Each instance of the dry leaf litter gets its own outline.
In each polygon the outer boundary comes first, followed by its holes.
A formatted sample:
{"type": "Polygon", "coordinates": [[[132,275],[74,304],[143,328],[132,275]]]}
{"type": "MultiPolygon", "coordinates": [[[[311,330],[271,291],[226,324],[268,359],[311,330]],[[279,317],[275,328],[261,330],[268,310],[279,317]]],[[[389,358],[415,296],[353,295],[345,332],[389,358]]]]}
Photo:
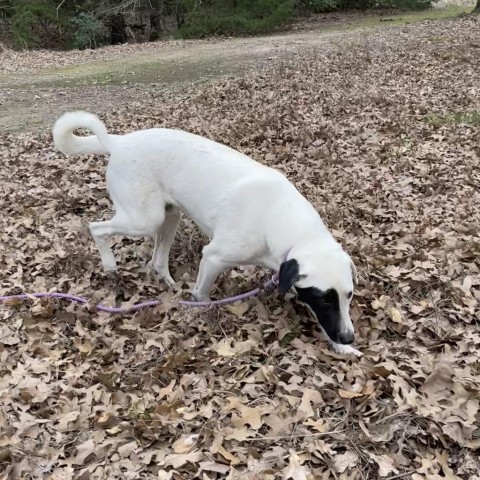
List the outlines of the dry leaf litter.
{"type": "MultiPolygon", "coordinates": [[[[473,120],[480,110],[480,19],[464,19],[383,30],[359,43],[326,52],[313,51],[244,78],[229,78],[171,95],[160,90],[102,116],[111,132],[119,133],[155,126],[180,127],[224,142],[286,173],[313,204],[358,265],[360,280],[351,309],[359,347],[365,354],[360,360],[335,356],[305,311],[292,298],[283,303],[274,294],[221,309],[195,310],[175,307],[175,300],[186,295],[194,280],[204,237],[185,219],[172,250],[172,273],[180,283],[171,292],[143,271],[152,247],[149,241],[116,240],[114,245],[124,283],[126,304],[161,296],[164,305],[129,316],[110,315],[72,304],[46,300],[3,305],[0,326],[0,464],[2,479],[296,479],[479,479],[480,418],[479,407],[480,364],[479,185],[480,126],[473,120]]],[[[110,203],[104,187],[104,157],[68,158],[53,151],[50,133],[1,136],[0,294],[52,290],[76,293],[113,304],[116,296],[105,284],[97,253],[85,230],[85,222],[110,216],[110,203]]],[[[246,268],[224,274],[217,283],[216,298],[242,291],[266,277],[268,271],[246,268]]]]}

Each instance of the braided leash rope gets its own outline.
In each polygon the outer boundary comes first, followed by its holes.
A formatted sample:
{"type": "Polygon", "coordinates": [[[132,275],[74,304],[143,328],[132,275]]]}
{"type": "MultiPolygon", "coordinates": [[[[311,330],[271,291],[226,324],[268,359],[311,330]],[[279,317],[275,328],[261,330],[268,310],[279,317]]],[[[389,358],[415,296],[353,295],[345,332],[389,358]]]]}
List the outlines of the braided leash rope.
{"type": "MultiPolygon", "coordinates": [[[[263,285],[245,293],[218,300],[210,301],[195,301],[179,300],[177,304],[190,307],[205,308],[213,306],[230,304],[239,301],[256,296],[262,291],[277,284],[277,273],[267,281],[263,285]]],[[[55,292],[39,292],[37,293],[23,294],[0,296],[0,303],[3,303],[14,300],[26,300],[34,298],[57,298],[84,305],[89,304],[89,300],[85,297],[65,293],[55,292]]],[[[120,314],[124,314],[159,305],[162,303],[161,300],[152,300],[125,307],[114,307],[98,304],[95,306],[96,310],[109,313],[120,314]]]]}

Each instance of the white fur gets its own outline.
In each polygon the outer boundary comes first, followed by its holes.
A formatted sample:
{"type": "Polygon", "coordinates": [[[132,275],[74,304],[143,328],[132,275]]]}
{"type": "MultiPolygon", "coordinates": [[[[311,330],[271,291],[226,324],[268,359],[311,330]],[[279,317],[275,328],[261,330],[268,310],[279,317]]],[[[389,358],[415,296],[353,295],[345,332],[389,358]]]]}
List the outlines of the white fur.
{"type": "Polygon", "coordinates": [[[302,277],[297,286],[314,286],[322,289],[335,288],[341,300],[342,330],[354,332],[349,313],[348,292],[353,290],[352,261],[329,232],[313,207],[280,172],[260,164],[235,150],[205,138],[184,131],[160,128],[138,131],[124,135],[109,135],[104,125],[95,115],[83,112],[70,112],[58,119],[53,130],[54,142],[57,149],[68,154],[110,154],[106,175],[107,185],[116,213],[110,221],[91,223],[89,227],[99,251],[105,271],[116,271],[116,263],[107,239],[115,234],[133,237],[152,236],[155,243],[151,266],[169,284],[175,282],[169,273],[168,256],[180,218],[180,212],[184,211],[212,241],[204,249],[193,294],[199,300],[208,300],[212,286],[221,271],[236,265],[260,265],[278,271],[286,253],[300,263],[302,277]],[[76,128],[88,128],[95,136],[79,137],[72,134],[76,128]]]}

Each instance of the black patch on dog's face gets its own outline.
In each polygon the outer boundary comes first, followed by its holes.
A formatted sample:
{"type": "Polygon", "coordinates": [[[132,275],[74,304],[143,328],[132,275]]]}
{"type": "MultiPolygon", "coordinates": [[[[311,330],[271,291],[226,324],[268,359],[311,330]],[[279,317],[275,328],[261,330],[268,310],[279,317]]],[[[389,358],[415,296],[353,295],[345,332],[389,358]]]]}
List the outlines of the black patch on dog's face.
{"type": "Polygon", "coordinates": [[[301,288],[295,287],[299,300],[309,306],[318,321],[330,339],[337,343],[342,344],[347,343],[341,337],[340,331],[341,321],[341,316],[338,292],[334,289],[330,289],[323,291],[315,287],[301,288]]]}

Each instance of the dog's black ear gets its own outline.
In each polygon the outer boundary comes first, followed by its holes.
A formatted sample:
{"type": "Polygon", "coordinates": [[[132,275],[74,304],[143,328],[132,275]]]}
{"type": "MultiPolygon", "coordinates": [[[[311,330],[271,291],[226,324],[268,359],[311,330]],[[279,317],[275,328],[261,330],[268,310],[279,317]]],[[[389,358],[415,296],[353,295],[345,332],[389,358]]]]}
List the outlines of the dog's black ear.
{"type": "Polygon", "coordinates": [[[299,265],[296,259],[291,259],[284,262],[280,265],[279,273],[279,277],[278,290],[283,297],[292,286],[300,277],[299,272],[299,265]]]}

